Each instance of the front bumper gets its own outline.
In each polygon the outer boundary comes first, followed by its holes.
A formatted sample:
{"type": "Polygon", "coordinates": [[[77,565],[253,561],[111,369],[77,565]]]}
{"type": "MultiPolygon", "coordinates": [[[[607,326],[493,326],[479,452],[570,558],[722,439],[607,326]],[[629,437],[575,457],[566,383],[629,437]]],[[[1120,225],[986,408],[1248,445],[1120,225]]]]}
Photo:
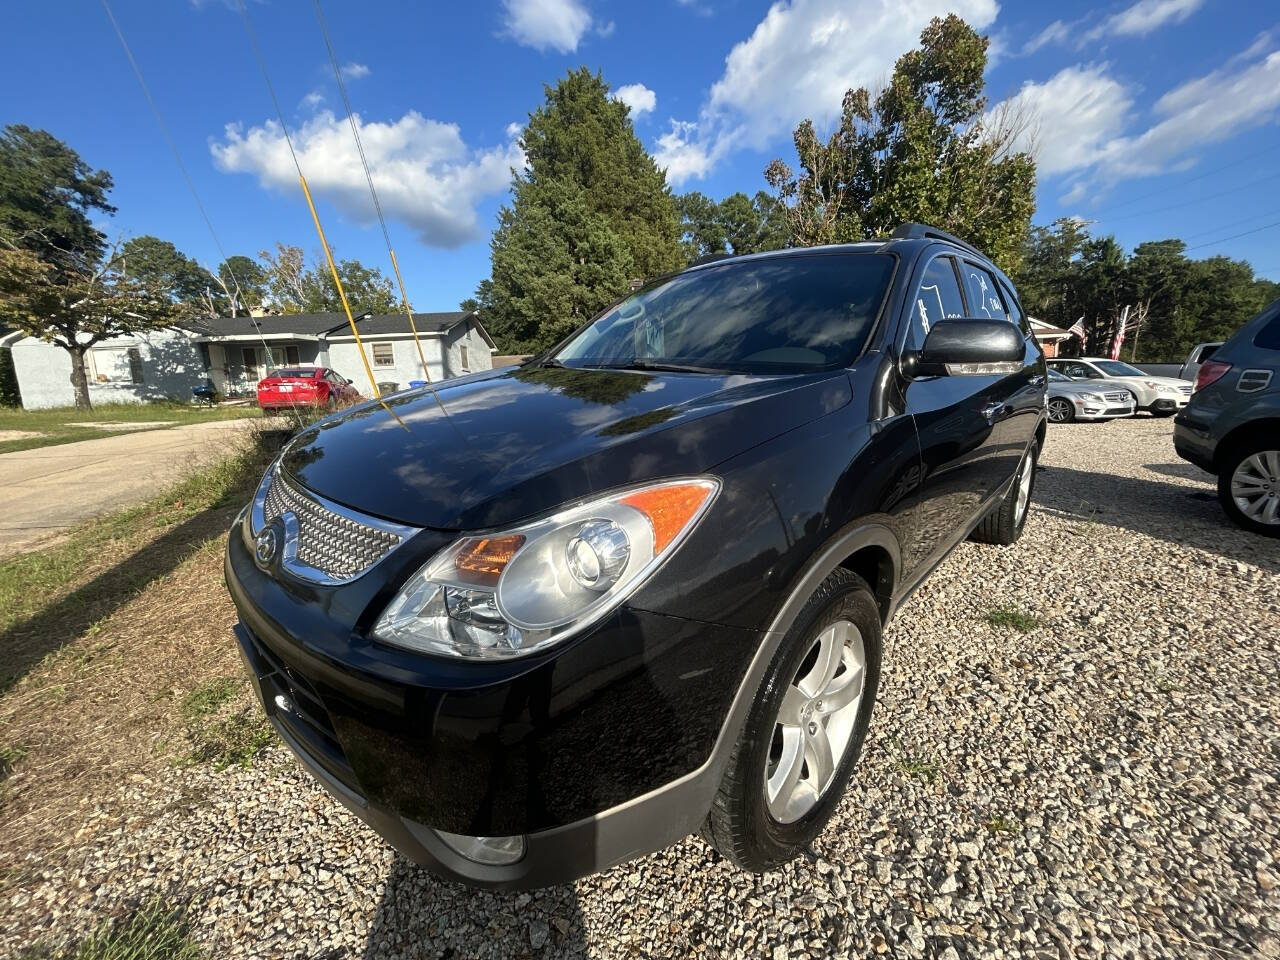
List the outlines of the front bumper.
{"type": "Polygon", "coordinates": [[[580,639],[539,658],[505,663],[459,663],[382,648],[334,622],[342,606],[339,591],[320,603],[313,589],[258,570],[235,527],[230,537],[224,572],[240,617],[235,636],[264,711],[287,744],[325,788],[408,858],[449,879],[485,887],[534,887],[566,882],[667,845],[696,830],[707,813],[720,774],[711,754],[732,699],[760,640],[755,632],[624,609],[580,639]],[[464,858],[440,840],[436,830],[469,836],[525,836],[526,854],[513,865],[484,865],[464,858]]]}
{"type": "Polygon", "coordinates": [[[1136,411],[1136,405],[1132,402],[1126,404],[1106,402],[1087,401],[1072,397],[1076,420],[1107,420],[1133,416],[1136,411]]]}
{"type": "Polygon", "coordinates": [[[1148,405],[1142,409],[1150,411],[1167,413],[1180,410],[1186,407],[1191,397],[1180,393],[1176,395],[1168,394],[1160,394],[1148,405]]]}

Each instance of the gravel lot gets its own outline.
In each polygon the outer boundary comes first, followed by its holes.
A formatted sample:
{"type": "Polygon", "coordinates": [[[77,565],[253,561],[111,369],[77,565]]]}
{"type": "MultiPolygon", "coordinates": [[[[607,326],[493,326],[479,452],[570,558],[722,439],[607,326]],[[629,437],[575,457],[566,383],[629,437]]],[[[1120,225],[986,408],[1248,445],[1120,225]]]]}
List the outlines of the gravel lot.
{"type": "Polygon", "coordinates": [[[127,784],[134,814],[0,906],[0,955],[37,933],[61,936],[80,931],[123,903],[158,891],[190,900],[199,938],[215,957],[764,957],[893,956],[1190,957],[1280,956],[1280,544],[1238,531],[1225,521],[1206,477],[1173,455],[1170,421],[1144,418],[1115,423],[1052,426],[1027,533],[1014,549],[962,545],[901,612],[887,635],[885,671],[864,759],[840,811],[808,858],[762,878],[734,871],[697,839],[572,886],[525,894],[482,893],[444,884],[404,862],[311,783],[280,749],[245,771],[178,770],[165,781],[127,784]],[[1027,631],[986,621],[998,606],[1036,618],[1027,631]]]}

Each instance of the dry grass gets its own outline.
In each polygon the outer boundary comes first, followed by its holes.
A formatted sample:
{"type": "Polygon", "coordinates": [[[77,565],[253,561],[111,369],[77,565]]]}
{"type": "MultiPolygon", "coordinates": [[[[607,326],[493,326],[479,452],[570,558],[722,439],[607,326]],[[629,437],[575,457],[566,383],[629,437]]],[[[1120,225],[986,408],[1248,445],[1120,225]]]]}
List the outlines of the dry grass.
{"type": "Polygon", "coordinates": [[[0,573],[24,576],[44,592],[33,602],[29,591],[15,590],[22,599],[0,606],[0,652],[7,664],[19,664],[0,686],[0,751],[6,758],[7,775],[0,780],[0,891],[52,861],[64,848],[112,825],[116,817],[89,815],[110,808],[121,784],[161,777],[178,762],[240,763],[266,741],[229,632],[236,616],[222,581],[221,557],[226,532],[266,462],[261,444],[240,455],[201,471],[147,507],[95,522],[35,563],[0,567],[0,573]]]}

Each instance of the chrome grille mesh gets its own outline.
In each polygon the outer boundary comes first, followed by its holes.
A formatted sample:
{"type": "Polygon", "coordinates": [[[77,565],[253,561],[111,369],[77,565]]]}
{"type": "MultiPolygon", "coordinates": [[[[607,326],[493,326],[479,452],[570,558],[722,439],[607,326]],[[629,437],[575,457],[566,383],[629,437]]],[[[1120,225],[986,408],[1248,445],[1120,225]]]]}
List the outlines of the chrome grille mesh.
{"type": "Polygon", "coordinates": [[[296,517],[298,528],[296,551],[297,561],[315,569],[334,580],[349,580],[365,572],[401,543],[402,537],[395,533],[362,523],[327,509],[289,484],[280,474],[276,473],[266,493],[263,512],[267,523],[289,511],[296,517]]]}
{"type": "Polygon", "coordinates": [[[1189,385],[1183,385],[1178,388],[1184,395],[1191,395],[1193,392],[1193,386],[1189,385]]]}
{"type": "Polygon", "coordinates": [[[1109,392],[1104,394],[1105,401],[1119,403],[1124,403],[1129,401],[1131,397],[1130,393],[1126,391],[1119,391],[1117,392],[1109,392]]]}

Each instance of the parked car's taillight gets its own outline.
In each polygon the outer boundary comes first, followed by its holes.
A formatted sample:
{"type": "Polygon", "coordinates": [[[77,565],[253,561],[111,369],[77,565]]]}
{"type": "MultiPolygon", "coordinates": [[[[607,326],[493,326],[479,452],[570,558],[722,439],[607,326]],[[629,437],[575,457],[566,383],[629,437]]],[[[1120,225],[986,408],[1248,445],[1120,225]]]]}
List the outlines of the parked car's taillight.
{"type": "Polygon", "coordinates": [[[1193,392],[1197,392],[1222,378],[1231,368],[1231,364],[1223,362],[1208,360],[1201,365],[1197,374],[1193,392]]]}

